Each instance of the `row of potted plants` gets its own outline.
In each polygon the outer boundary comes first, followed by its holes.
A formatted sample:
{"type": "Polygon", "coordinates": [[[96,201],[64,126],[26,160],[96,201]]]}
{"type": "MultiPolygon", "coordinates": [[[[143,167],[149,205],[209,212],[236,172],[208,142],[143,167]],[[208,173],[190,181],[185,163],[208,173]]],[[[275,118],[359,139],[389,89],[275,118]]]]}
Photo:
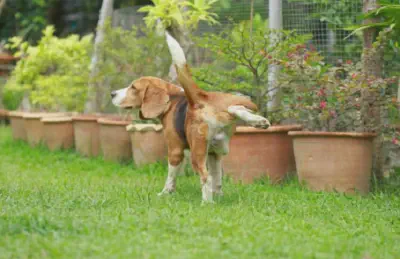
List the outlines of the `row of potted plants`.
{"type": "Polygon", "coordinates": [[[83,156],[90,157],[95,157],[101,155],[108,161],[125,162],[129,161],[133,159],[136,165],[138,166],[164,159],[167,153],[165,143],[162,137],[162,132],[159,125],[146,124],[143,128],[138,125],[130,125],[131,121],[129,116],[125,118],[115,115],[95,114],[97,115],[84,115],[73,113],[29,113],[25,112],[11,111],[5,117],[9,118],[12,130],[12,135],[15,140],[23,140],[33,147],[43,143],[46,146],[51,150],[76,148],[74,149],[83,156]]]}
{"type": "MultiPolygon", "coordinates": [[[[260,178],[268,177],[271,183],[279,183],[288,175],[297,172],[300,181],[306,183],[312,190],[325,190],[330,191],[367,193],[369,190],[372,162],[373,139],[376,135],[372,133],[327,133],[303,131],[301,125],[288,125],[284,126],[273,126],[266,130],[238,126],[230,144],[230,154],[223,159],[224,172],[238,182],[251,183],[260,178]]],[[[63,113],[33,113],[11,112],[9,114],[14,139],[26,140],[33,147],[43,142],[50,150],[75,147],[76,151],[84,156],[91,157],[102,154],[106,160],[117,161],[129,161],[133,157],[134,163],[139,166],[165,159],[167,151],[162,132],[162,126],[158,124],[131,124],[131,118],[123,118],[113,115],[83,115],[63,113]]]]}

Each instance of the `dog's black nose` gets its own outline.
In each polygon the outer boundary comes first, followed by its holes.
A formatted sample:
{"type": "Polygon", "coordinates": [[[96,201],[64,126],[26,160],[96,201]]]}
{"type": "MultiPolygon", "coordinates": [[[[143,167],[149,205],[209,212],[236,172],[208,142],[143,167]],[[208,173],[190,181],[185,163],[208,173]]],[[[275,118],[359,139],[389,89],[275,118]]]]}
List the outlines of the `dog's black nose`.
{"type": "Polygon", "coordinates": [[[112,91],[111,94],[111,98],[113,98],[117,95],[116,91],[112,91]]]}

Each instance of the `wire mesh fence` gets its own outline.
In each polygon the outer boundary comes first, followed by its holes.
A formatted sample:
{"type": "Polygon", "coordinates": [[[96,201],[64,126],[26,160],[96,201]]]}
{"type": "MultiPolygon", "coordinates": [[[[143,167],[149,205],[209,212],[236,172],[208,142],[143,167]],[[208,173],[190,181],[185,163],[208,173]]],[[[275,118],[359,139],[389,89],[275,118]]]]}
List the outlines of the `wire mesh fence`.
{"type": "Polygon", "coordinates": [[[350,34],[350,30],[346,30],[350,25],[357,24],[361,22],[359,18],[362,10],[362,0],[356,0],[334,1],[324,1],[324,3],[310,3],[310,1],[296,1],[286,2],[283,9],[283,14],[284,28],[298,31],[299,33],[312,34],[312,42],[315,47],[327,57],[330,62],[335,62],[340,59],[356,58],[360,56],[362,43],[361,39],[358,35],[345,39],[350,34]]]}
{"type": "MultiPolygon", "coordinates": [[[[355,61],[360,59],[362,51],[362,34],[357,34],[347,37],[352,32],[348,29],[352,25],[361,23],[362,5],[362,0],[315,0],[311,1],[293,0],[283,0],[282,4],[283,24],[283,29],[288,30],[294,30],[298,33],[311,35],[309,46],[319,51],[325,58],[328,63],[335,64],[343,62],[349,59],[355,61]]],[[[227,26],[232,22],[237,22],[250,19],[250,1],[244,0],[235,0],[230,2],[229,8],[220,8],[215,10],[219,15],[219,25],[210,26],[206,24],[201,23],[194,35],[202,35],[210,32],[217,33],[227,26]]],[[[140,7],[115,10],[113,20],[113,25],[128,29],[134,26],[144,26],[143,13],[136,12],[140,7]]],[[[400,70],[400,54],[390,50],[385,56],[385,63],[386,71],[390,74],[400,70]]],[[[264,19],[268,19],[269,7],[268,0],[256,0],[254,4],[254,16],[258,16],[264,19]]]]}

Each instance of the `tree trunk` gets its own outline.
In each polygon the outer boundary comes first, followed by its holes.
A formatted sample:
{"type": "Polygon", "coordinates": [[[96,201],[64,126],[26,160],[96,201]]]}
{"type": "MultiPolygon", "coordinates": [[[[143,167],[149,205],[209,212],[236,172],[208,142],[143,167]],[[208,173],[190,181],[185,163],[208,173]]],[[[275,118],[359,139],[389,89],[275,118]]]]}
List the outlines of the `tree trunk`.
{"type": "MultiPolygon", "coordinates": [[[[364,91],[362,96],[363,100],[363,105],[362,112],[364,118],[373,118],[373,126],[378,134],[374,141],[374,149],[373,170],[376,178],[379,180],[383,178],[383,153],[382,149],[383,145],[383,138],[380,131],[382,127],[381,110],[380,103],[376,101],[379,97],[379,93],[364,91]]],[[[377,32],[375,28],[371,28],[363,31],[363,49],[362,60],[364,73],[370,76],[380,77],[382,76],[383,60],[383,48],[374,49],[372,45],[375,40],[377,32]]],[[[363,5],[363,12],[366,13],[378,8],[377,0],[364,0],[363,5]]],[[[374,23],[378,21],[374,18],[364,20],[364,24],[374,23]]],[[[371,129],[363,129],[367,131],[371,129]]]]}
{"type": "Polygon", "coordinates": [[[6,0],[0,0],[0,17],[1,15],[6,3],[6,0]]]}
{"type": "Polygon", "coordinates": [[[24,111],[31,111],[32,108],[31,103],[29,99],[29,95],[28,93],[24,93],[23,99],[22,100],[20,104],[18,109],[24,111]]]}
{"type": "Polygon", "coordinates": [[[100,85],[96,81],[96,77],[98,73],[98,63],[103,57],[100,49],[100,45],[104,39],[104,26],[106,21],[108,17],[112,17],[113,7],[113,0],[103,0],[100,12],[94,46],[94,51],[92,57],[90,68],[89,85],[87,101],[85,107],[85,112],[89,113],[98,112],[101,110],[102,99],[104,95],[100,85]]]}

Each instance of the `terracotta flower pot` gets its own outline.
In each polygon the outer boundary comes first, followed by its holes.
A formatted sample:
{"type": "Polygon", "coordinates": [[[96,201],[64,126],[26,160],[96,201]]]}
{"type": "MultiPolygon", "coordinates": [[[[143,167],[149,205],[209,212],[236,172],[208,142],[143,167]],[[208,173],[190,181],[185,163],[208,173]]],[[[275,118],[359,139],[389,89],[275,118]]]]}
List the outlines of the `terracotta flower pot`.
{"type": "Polygon", "coordinates": [[[8,111],[4,109],[0,109],[0,124],[8,124],[9,120],[8,113],[8,111]]]}
{"type": "Polygon", "coordinates": [[[100,117],[97,115],[80,115],[72,117],[73,121],[73,125],[75,138],[75,148],[77,152],[84,156],[91,157],[98,156],[100,152],[99,126],[97,121],[100,117]]]}
{"type": "Polygon", "coordinates": [[[25,113],[23,117],[24,121],[24,125],[26,132],[27,137],[27,141],[31,146],[35,146],[41,143],[43,139],[43,133],[44,135],[43,127],[43,123],[40,119],[47,117],[56,117],[65,116],[65,114],[61,113],[25,113]]]}
{"type": "Polygon", "coordinates": [[[19,58],[13,56],[7,53],[0,53],[0,64],[9,64],[15,61],[19,60],[19,58]]]}
{"type": "Polygon", "coordinates": [[[369,192],[372,162],[373,138],[377,135],[372,133],[356,133],[334,132],[288,132],[293,139],[295,156],[298,176],[300,181],[305,183],[312,190],[336,191],[348,193],[353,193],[357,191],[364,194],[369,192]]]}
{"type": "Polygon", "coordinates": [[[121,162],[128,161],[132,159],[132,153],[131,140],[129,134],[126,130],[126,127],[129,125],[130,121],[119,120],[106,118],[98,119],[99,127],[99,134],[101,150],[103,155],[104,159],[110,161],[121,162]]]}
{"type": "Polygon", "coordinates": [[[128,125],[126,129],[130,134],[131,141],[132,145],[132,152],[134,163],[138,166],[140,166],[162,160],[166,158],[167,154],[167,146],[164,137],[162,129],[162,125],[148,124],[137,124],[133,125],[128,125]]]}
{"type": "Polygon", "coordinates": [[[46,146],[51,150],[66,149],[71,149],[74,145],[74,134],[73,125],[71,117],[46,117],[41,119],[43,123],[43,141],[46,146]]]}
{"type": "Polygon", "coordinates": [[[231,176],[234,181],[238,181],[244,183],[251,183],[255,180],[264,177],[268,177],[271,183],[277,183],[283,179],[290,172],[295,172],[295,165],[292,141],[287,133],[291,130],[301,130],[303,126],[295,125],[290,125],[286,126],[273,126],[265,130],[248,127],[237,127],[236,131],[231,140],[230,145],[230,151],[228,155],[223,158],[224,173],[231,176]]]}
{"type": "Polygon", "coordinates": [[[27,139],[26,131],[25,130],[24,121],[23,117],[25,113],[24,112],[14,111],[10,111],[8,114],[10,121],[12,131],[12,135],[14,140],[22,140],[26,141],[27,139]]]}
{"type": "MultiPolygon", "coordinates": [[[[3,65],[8,65],[13,63],[19,59],[19,58],[13,56],[7,53],[0,53],[0,64],[3,65]]],[[[11,70],[10,69],[12,68],[8,68],[3,66],[3,67],[0,68],[0,75],[2,76],[7,75],[9,74],[11,70]]]]}

